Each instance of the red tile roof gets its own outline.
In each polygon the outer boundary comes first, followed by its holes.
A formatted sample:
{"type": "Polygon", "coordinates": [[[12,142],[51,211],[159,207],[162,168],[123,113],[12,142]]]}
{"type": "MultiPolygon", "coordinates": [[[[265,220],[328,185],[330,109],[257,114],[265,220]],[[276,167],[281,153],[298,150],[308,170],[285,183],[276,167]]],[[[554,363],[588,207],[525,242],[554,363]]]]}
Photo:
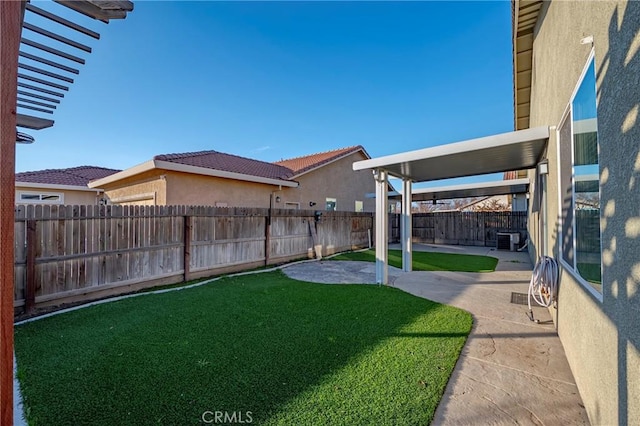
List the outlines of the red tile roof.
{"type": "Polygon", "coordinates": [[[121,171],[117,170],[94,166],[80,166],[66,169],[50,169],[35,171],[16,173],[15,178],[16,182],[22,182],[48,184],[60,185],[87,186],[89,181],[99,179],[121,171]]]}
{"type": "Polygon", "coordinates": [[[176,154],[168,154],[155,156],[153,160],[159,160],[199,167],[260,177],[275,179],[287,180],[294,176],[290,168],[275,164],[247,158],[215,151],[201,151],[195,152],[176,154]]]}
{"type": "Polygon", "coordinates": [[[361,150],[367,158],[370,158],[362,146],[358,145],[310,155],[289,159],[279,161],[274,163],[276,164],[285,167],[291,170],[295,176],[299,175],[316,168],[361,150]]]}

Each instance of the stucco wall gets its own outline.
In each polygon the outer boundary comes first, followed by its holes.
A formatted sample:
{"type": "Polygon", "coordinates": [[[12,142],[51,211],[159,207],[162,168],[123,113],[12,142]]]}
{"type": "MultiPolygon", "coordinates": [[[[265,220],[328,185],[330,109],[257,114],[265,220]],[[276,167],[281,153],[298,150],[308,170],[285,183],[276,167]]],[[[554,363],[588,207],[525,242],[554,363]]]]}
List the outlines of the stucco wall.
{"type": "Polygon", "coordinates": [[[166,205],[209,205],[213,206],[218,205],[224,207],[260,207],[265,208],[269,207],[270,193],[278,189],[277,186],[221,178],[176,172],[166,172],[167,192],[166,205]]]}
{"type": "MultiPolygon", "coordinates": [[[[602,302],[595,297],[569,271],[563,270],[559,290],[556,325],[592,424],[637,424],[640,418],[640,152],[640,31],[640,2],[576,2],[554,1],[543,6],[536,30],[534,44],[530,126],[549,125],[558,127],[590,53],[591,45],[580,45],[580,38],[593,34],[598,101],[598,127],[601,192],[601,222],[603,255],[602,302]]],[[[558,222],[559,216],[557,138],[551,135],[548,152],[550,166],[548,206],[549,242],[554,256],[559,259],[558,222]]],[[[535,223],[530,228],[534,252],[540,244],[535,223]]]]}
{"type": "Polygon", "coordinates": [[[352,171],[352,163],[366,158],[360,153],[355,153],[344,158],[305,174],[296,179],[301,185],[297,188],[283,187],[279,190],[277,186],[175,172],[166,172],[167,193],[166,204],[175,204],[214,205],[222,203],[230,207],[269,207],[270,193],[274,192],[274,208],[287,208],[287,203],[298,203],[300,209],[313,209],[324,210],[326,197],[336,198],[338,211],[355,211],[355,200],[362,201],[364,211],[375,211],[375,200],[365,198],[365,193],[375,191],[373,176],[369,171],[352,171]],[[311,201],[316,202],[315,206],[308,205],[311,201]],[[279,197],[279,202],[275,201],[275,196],[279,197]]]}
{"type": "Polygon", "coordinates": [[[62,190],[47,188],[42,188],[24,187],[16,186],[16,204],[25,204],[20,201],[18,196],[19,192],[41,193],[45,194],[54,193],[63,193],[63,204],[68,205],[91,205],[96,204],[98,199],[96,191],[91,192],[87,191],[62,190]]]}
{"type": "Polygon", "coordinates": [[[363,153],[357,152],[307,173],[296,179],[300,184],[299,188],[293,188],[282,191],[280,205],[276,206],[284,208],[286,202],[295,202],[300,203],[300,209],[311,209],[324,210],[326,198],[336,198],[338,211],[355,211],[355,201],[363,201],[363,211],[368,212],[375,211],[375,199],[366,199],[364,194],[375,192],[375,184],[371,170],[353,171],[352,166],[353,162],[365,159],[363,153]],[[309,202],[315,202],[316,206],[310,207],[309,202]]]}
{"type": "Polygon", "coordinates": [[[114,204],[145,204],[166,205],[166,173],[161,170],[153,170],[107,185],[102,185],[106,195],[114,204]]]}

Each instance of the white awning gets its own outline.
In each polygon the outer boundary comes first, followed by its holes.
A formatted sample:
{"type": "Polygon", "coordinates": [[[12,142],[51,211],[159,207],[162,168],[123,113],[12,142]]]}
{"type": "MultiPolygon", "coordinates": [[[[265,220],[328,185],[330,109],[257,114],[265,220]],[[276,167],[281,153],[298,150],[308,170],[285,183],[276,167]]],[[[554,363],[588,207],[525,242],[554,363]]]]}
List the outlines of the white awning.
{"type": "Polygon", "coordinates": [[[501,172],[530,169],[536,167],[543,159],[549,136],[549,127],[545,126],[501,134],[361,161],[353,163],[353,170],[373,169],[376,180],[376,283],[388,284],[388,197],[387,188],[389,174],[403,180],[402,215],[401,225],[402,261],[403,271],[412,271],[412,233],[411,202],[425,200],[460,198],[483,195],[481,191],[486,191],[485,195],[497,195],[499,187],[510,193],[526,192],[528,181],[510,182],[516,186],[506,188],[500,185],[509,185],[509,181],[505,181],[493,187],[487,183],[454,187],[434,188],[412,191],[412,183],[501,172]],[[525,187],[517,188],[517,184],[525,187]]]}
{"type": "Polygon", "coordinates": [[[485,174],[534,168],[542,159],[549,135],[549,130],[547,126],[506,133],[428,148],[361,161],[353,163],[353,170],[376,169],[381,169],[396,177],[417,182],[485,174]]]}

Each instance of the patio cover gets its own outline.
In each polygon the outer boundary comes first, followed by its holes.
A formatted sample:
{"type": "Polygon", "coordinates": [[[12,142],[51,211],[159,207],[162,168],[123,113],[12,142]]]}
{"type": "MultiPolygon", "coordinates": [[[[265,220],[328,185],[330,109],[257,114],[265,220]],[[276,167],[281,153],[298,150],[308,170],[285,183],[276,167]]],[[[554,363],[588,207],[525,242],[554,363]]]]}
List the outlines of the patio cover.
{"type": "Polygon", "coordinates": [[[411,189],[412,182],[420,182],[534,168],[542,161],[549,136],[549,126],[543,126],[433,147],[361,161],[353,163],[353,170],[373,169],[376,182],[376,217],[383,220],[376,220],[376,281],[381,284],[388,284],[388,257],[387,252],[388,234],[387,230],[388,201],[387,184],[389,176],[394,176],[403,180],[401,235],[403,251],[403,271],[410,271],[412,259],[411,246],[411,202],[413,198],[408,195],[414,193],[411,189]]]}
{"type": "MultiPolygon", "coordinates": [[[[501,195],[527,194],[529,186],[529,180],[525,178],[523,179],[517,179],[456,185],[418,189],[412,190],[412,202],[419,202],[443,200],[476,197],[487,197],[501,195]]],[[[403,197],[401,192],[389,192],[389,199],[394,200],[399,200],[403,197]]],[[[367,194],[367,198],[375,198],[375,193],[367,194]]]]}

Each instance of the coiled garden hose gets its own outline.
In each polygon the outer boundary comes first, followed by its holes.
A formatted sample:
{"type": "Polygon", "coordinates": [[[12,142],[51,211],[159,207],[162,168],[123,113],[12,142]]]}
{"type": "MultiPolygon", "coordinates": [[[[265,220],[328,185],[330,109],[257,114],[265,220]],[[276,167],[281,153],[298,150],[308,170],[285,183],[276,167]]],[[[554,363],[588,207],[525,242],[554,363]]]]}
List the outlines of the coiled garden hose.
{"type": "Polygon", "coordinates": [[[555,302],[557,295],[557,289],[559,276],[559,272],[557,263],[553,258],[546,256],[541,256],[534,267],[528,291],[528,297],[529,317],[531,321],[534,321],[533,312],[531,306],[531,299],[535,300],[540,306],[549,307],[555,302]]]}

